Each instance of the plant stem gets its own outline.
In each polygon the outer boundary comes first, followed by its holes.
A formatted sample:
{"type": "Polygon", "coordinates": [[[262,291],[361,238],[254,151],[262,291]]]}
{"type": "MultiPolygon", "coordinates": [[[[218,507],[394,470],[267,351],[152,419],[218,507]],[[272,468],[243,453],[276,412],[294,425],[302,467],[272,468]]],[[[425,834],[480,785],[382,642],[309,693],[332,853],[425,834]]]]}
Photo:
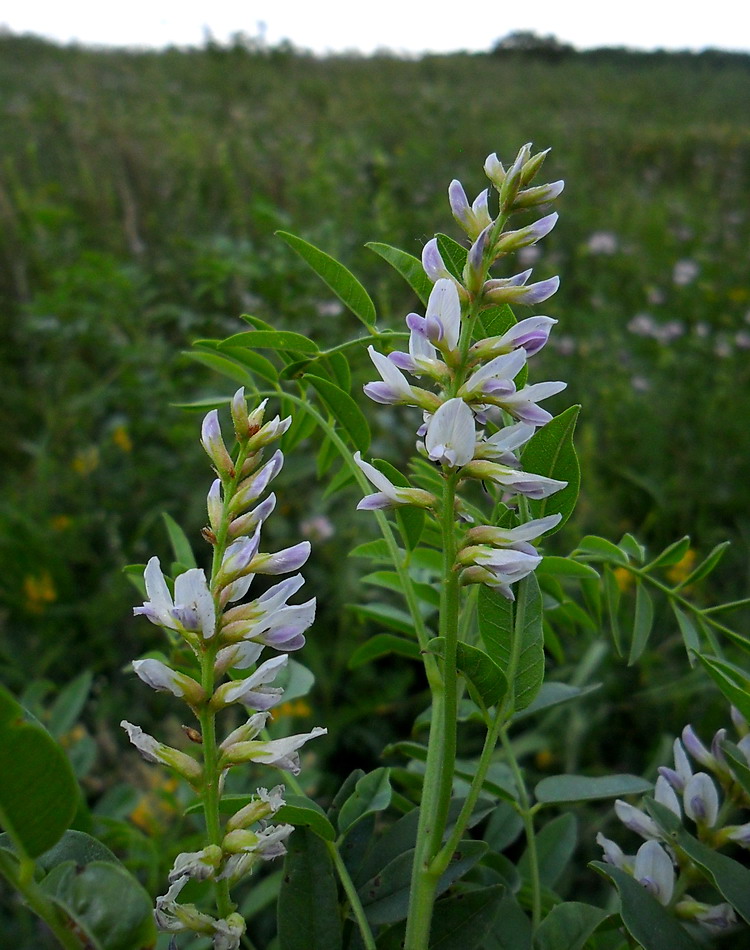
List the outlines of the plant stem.
{"type": "Polygon", "coordinates": [[[456,571],[455,506],[457,472],[446,477],[442,500],[441,521],[443,552],[443,569],[439,633],[444,642],[442,683],[432,684],[432,714],[412,874],[409,913],[407,919],[405,946],[412,950],[424,950],[428,945],[435,892],[440,875],[432,866],[435,854],[440,846],[445,831],[452,789],[456,750],[457,702],[456,663],[460,592],[458,575],[456,571]]]}
{"type": "Polygon", "coordinates": [[[532,896],[532,932],[536,931],[541,921],[541,886],[535,830],[533,819],[536,809],[531,805],[523,774],[518,763],[505,726],[500,733],[503,749],[515,780],[518,795],[517,810],[523,821],[527,843],[527,849],[529,873],[532,896]]]}
{"type": "Polygon", "coordinates": [[[326,846],[340,879],[358,926],[366,950],[375,950],[376,946],[374,937],[357,892],[348,870],[335,843],[330,841],[325,841],[326,846]]]}
{"type": "Polygon", "coordinates": [[[66,924],[58,907],[40,890],[33,877],[34,861],[27,857],[22,858],[17,868],[11,855],[0,853],[0,874],[6,878],[10,884],[22,894],[30,910],[46,924],[61,946],[67,950],[81,950],[81,943],[75,934],[66,924]]]}

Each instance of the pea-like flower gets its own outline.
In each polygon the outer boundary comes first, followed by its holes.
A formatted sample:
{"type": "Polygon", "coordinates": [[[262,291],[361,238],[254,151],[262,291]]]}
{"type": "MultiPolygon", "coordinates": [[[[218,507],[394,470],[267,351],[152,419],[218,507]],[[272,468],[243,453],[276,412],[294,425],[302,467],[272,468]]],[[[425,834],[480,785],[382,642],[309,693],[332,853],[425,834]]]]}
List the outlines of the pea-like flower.
{"type": "Polygon", "coordinates": [[[431,417],[427,425],[425,436],[425,449],[430,459],[444,466],[457,468],[465,465],[473,459],[476,439],[474,416],[470,408],[462,398],[452,398],[443,403],[431,417]]]}
{"type": "Polygon", "coordinates": [[[148,599],[141,607],[133,608],[134,615],[145,615],[152,623],[177,631],[199,632],[205,640],[215,636],[216,618],[214,603],[203,570],[194,568],[184,572],[176,578],[174,588],[174,599],[172,598],[157,557],[151,557],[144,571],[144,578],[148,599]]]}
{"type": "Polygon", "coordinates": [[[430,508],[435,504],[436,498],[429,492],[419,489],[396,486],[381,472],[371,464],[361,459],[360,453],[356,452],[353,457],[355,462],[369,480],[379,491],[364,497],[357,505],[357,510],[374,510],[391,508],[408,505],[424,508],[430,508]]]}

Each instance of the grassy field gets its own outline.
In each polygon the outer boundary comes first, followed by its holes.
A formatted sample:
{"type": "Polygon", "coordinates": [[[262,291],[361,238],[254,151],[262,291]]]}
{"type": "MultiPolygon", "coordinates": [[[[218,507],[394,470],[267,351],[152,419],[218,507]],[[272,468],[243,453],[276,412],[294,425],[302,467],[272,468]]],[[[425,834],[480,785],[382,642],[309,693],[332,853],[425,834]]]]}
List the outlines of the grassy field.
{"type": "MultiPolygon", "coordinates": [[[[83,667],[93,670],[98,721],[114,721],[140,690],[118,671],[145,648],[143,627],[129,618],[134,595],[121,567],[168,549],[161,511],[170,512],[194,538],[203,522],[208,473],[197,440],[199,417],[172,404],[230,392],[230,384],[183,354],[197,338],[237,333],[246,312],[327,343],[336,342],[348,317],[273,231],[292,230],[340,259],[362,279],[377,303],[380,326],[398,328],[415,299],[365,242],[383,241],[417,254],[436,230],[458,235],[447,208],[446,185],[457,176],[473,196],[482,188],[481,163],[494,150],[505,162],[527,141],[551,150],[543,180],[566,179],[559,224],[540,254],[525,253],[537,279],[560,274],[561,292],[541,310],[559,319],[552,341],[534,367],[538,379],[566,379],[569,387],[549,408],[583,403],[577,443],[583,467],[582,502],[557,544],[566,551],[589,530],[616,538],[628,530],[653,547],[690,532],[693,558],[727,537],[733,547],[703,596],[745,597],[748,586],[750,443],[750,291],[746,255],[750,240],[750,57],[716,53],[639,55],[610,50],[551,59],[532,53],[436,56],[410,61],[387,57],[321,59],[238,41],[234,47],[142,53],[61,48],[29,38],[0,36],[0,348],[3,496],[0,505],[0,678],[41,704],[83,667]]],[[[395,668],[387,683],[344,673],[353,642],[363,633],[342,605],[357,597],[356,565],[344,558],[364,529],[348,510],[333,510],[304,445],[278,481],[288,497],[273,542],[290,543],[303,530],[322,535],[309,572],[326,632],[307,658],[318,675],[317,702],[346,725],[329,765],[347,772],[354,752],[374,760],[384,741],[422,708],[404,699],[413,674],[395,668]],[[389,727],[373,726],[367,688],[375,684],[395,716],[389,727]]],[[[654,653],[644,673],[611,673],[611,703],[621,703],[634,687],[648,690],[669,667],[668,650],[654,653]]],[[[658,704],[621,741],[625,750],[659,721],[658,704]]],[[[147,714],[162,715],[155,699],[147,714]]]]}

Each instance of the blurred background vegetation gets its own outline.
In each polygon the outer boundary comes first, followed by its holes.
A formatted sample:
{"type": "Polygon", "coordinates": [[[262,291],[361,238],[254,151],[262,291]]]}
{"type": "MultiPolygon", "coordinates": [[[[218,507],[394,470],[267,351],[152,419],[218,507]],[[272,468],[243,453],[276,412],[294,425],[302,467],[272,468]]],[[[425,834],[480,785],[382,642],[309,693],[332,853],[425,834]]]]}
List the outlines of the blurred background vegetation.
{"type": "MultiPolygon", "coordinates": [[[[115,722],[137,705],[143,722],[168,715],[169,703],[150,696],[123,670],[128,661],[154,645],[154,629],[130,616],[136,596],[121,568],[156,553],[169,558],[162,512],[167,510],[197,540],[211,475],[197,441],[200,417],[175,405],[231,391],[231,383],[183,355],[193,340],[239,332],[243,311],[324,342],[337,342],[353,331],[352,319],[273,232],[290,229],[340,259],[365,283],[377,303],[380,325],[399,329],[415,301],[409,290],[363,243],[382,240],[416,254],[437,229],[457,236],[445,196],[453,176],[474,196],[483,187],[482,162],[492,150],[508,162],[524,142],[551,149],[542,180],[566,179],[559,225],[539,249],[527,249],[516,270],[534,265],[536,280],[560,273],[562,289],[541,311],[560,319],[550,344],[533,365],[533,379],[565,379],[569,388],[549,408],[583,403],[577,443],[583,466],[583,490],[577,514],[554,543],[560,554],[591,530],[616,539],[629,530],[653,549],[689,532],[694,540],[682,568],[727,537],[733,546],[698,598],[740,598],[748,592],[750,444],[750,291],[746,257],[750,241],[750,56],[728,53],[640,54],[611,49],[579,53],[552,41],[517,34],[489,54],[321,59],[238,35],[233,45],[158,52],[98,51],[0,35],[0,352],[3,491],[0,503],[0,677],[42,714],[83,668],[91,671],[85,764],[93,796],[109,791],[117,778],[115,722]]],[[[302,658],[318,675],[313,712],[302,700],[286,715],[331,728],[327,768],[334,772],[374,763],[385,741],[404,732],[425,703],[412,672],[395,663],[384,677],[368,669],[346,673],[347,658],[371,628],[343,605],[364,596],[355,581],[363,566],[345,556],[372,526],[340,500],[327,499],[316,475],[313,446],[301,446],[278,479],[281,510],[269,524],[268,548],[309,536],[314,543],[307,590],[318,595],[321,615],[302,658]]],[[[643,768],[643,735],[660,734],[667,702],[671,729],[688,720],[695,692],[662,687],[687,669],[672,618],[637,671],[611,663],[607,708],[629,709],[634,719],[627,736],[615,736],[619,770],[643,768]],[[638,689],[658,699],[647,711],[633,699],[638,689]]],[[[413,419],[365,407],[377,431],[373,451],[399,464],[411,449],[413,419]],[[391,422],[406,420],[394,445],[391,422]]],[[[111,808],[150,821],[172,792],[145,788],[144,797],[111,808]]],[[[538,743],[540,769],[566,759],[538,743]]],[[[581,643],[564,648],[571,670],[586,652],[581,643]]],[[[358,367],[360,383],[373,375],[367,360],[358,367]]]]}

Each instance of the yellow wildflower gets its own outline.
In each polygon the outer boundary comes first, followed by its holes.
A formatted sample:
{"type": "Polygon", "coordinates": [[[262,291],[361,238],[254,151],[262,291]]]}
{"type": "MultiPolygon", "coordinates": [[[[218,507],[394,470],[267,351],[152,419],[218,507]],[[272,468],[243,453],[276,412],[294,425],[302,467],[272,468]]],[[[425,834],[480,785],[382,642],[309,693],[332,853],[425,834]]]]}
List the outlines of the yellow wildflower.
{"type": "Polygon", "coordinates": [[[23,582],[23,589],[26,609],[31,613],[42,613],[46,604],[54,602],[57,598],[57,593],[52,579],[48,571],[44,571],[39,575],[27,575],[23,582]]]}
{"type": "Polygon", "coordinates": [[[694,549],[688,548],[683,557],[666,571],[666,578],[674,584],[682,583],[689,575],[692,571],[695,565],[697,555],[694,549]]]}
{"type": "Polygon", "coordinates": [[[112,440],[116,446],[126,453],[130,453],[132,451],[133,445],[131,438],[125,425],[121,424],[112,429],[112,440]]]}
{"type": "Polygon", "coordinates": [[[630,571],[623,567],[616,567],[613,572],[617,585],[622,592],[626,592],[633,586],[633,576],[630,571]]]}
{"type": "Polygon", "coordinates": [[[79,450],[75,455],[72,462],[72,468],[77,474],[84,475],[89,475],[99,466],[99,452],[97,446],[90,446],[86,448],[79,450]]]}

